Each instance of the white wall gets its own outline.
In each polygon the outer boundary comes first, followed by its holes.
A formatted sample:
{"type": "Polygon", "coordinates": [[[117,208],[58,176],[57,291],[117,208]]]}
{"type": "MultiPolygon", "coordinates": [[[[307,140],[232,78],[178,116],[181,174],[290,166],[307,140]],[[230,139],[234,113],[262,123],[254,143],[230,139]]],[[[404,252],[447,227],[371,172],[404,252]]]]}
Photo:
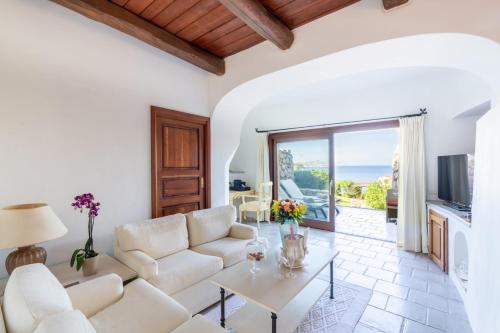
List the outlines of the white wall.
{"type": "Polygon", "coordinates": [[[230,169],[246,171],[241,177],[254,186],[256,174],[256,161],[257,152],[255,128],[266,129],[312,125],[327,123],[395,116],[418,112],[420,107],[426,107],[429,113],[426,117],[425,125],[428,187],[428,198],[437,197],[437,155],[474,152],[475,130],[476,117],[453,119],[456,114],[463,112],[491,98],[488,88],[477,78],[465,72],[439,68],[407,68],[385,70],[359,74],[330,81],[326,81],[287,92],[267,100],[256,107],[246,118],[243,124],[240,145],[233,158],[230,169]]]}
{"type": "Polygon", "coordinates": [[[475,333],[499,332],[500,328],[500,285],[499,281],[500,269],[498,258],[500,251],[499,239],[500,231],[500,208],[498,196],[500,185],[500,136],[499,132],[500,124],[500,110],[496,109],[491,111],[478,121],[477,134],[477,144],[475,160],[476,165],[473,206],[473,218],[471,240],[469,252],[469,275],[468,294],[466,300],[467,311],[475,333]]]}
{"type": "MultiPolygon", "coordinates": [[[[86,234],[86,217],[70,208],[70,204],[74,195],[84,192],[93,192],[102,204],[102,210],[96,221],[95,230],[97,251],[111,252],[113,227],[119,224],[140,220],[150,216],[150,104],[208,116],[207,74],[197,68],[110,28],[85,18],[49,1],[15,0],[1,0],[0,21],[0,206],[17,203],[48,202],[70,231],[63,238],[43,244],[47,248],[49,263],[61,262],[68,259],[73,249],[84,245],[86,234]]],[[[3,263],[9,249],[0,252],[0,276],[5,275],[3,263]]]]}

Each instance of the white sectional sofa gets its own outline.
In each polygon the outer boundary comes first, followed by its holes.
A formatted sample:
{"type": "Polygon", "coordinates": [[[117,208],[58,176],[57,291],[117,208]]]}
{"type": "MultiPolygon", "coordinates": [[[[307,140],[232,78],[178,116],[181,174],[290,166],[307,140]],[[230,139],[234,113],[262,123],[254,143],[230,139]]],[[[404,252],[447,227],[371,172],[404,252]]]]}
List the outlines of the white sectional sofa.
{"type": "Polygon", "coordinates": [[[2,321],[2,311],[0,311],[0,333],[110,333],[114,332],[127,333],[196,333],[200,332],[211,333],[224,333],[223,329],[199,315],[192,318],[188,310],[168,296],[142,279],[137,279],[124,287],[121,278],[114,274],[105,276],[65,289],[43,264],[33,264],[16,268],[9,279],[5,290],[2,308],[5,327],[2,321]]]}
{"type": "Polygon", "coordinates": [[[236,210],[234,206],[225,206],[221,207],[196,211],[186,214],[179,214],[153,219],[138,223],[119,226],[115,231],[115,257],[123,263],[138,272],[139,276],[172,297],[193,313],[197,313],[220,300],[219,289],[209,282],[210,277],[227,267],[231,266],[245,259],[247,243],[257,236],[257,229],[253,227],[236,223],[236,210]]]}

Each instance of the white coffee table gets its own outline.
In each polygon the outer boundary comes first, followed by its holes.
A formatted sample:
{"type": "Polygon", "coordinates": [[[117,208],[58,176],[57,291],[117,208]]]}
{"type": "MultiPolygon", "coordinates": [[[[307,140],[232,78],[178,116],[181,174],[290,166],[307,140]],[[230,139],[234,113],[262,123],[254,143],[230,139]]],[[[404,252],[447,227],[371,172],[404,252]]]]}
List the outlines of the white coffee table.
{"type": "Polygon", "coordinates": [[[280,278],[274,253],[269,253],[266,259],[259,264],[261,269],[254,278],[250,272],[250,265],[247,261],[240,263],[215,275],[210,281],[220,287],[221,299],[221,316],[220,323],[222,327],[226,327],[225,308],[225,299],[226,291],[236,294],[246,299],[247,303],[233,314],[227,318],[227,324],[238,333],[270,332],[275,333],[291,333],[296,329],[304,317],[325,292],[330,287],[330,298],[334,299],[333,288],[333,260],[339,252],[331,249],[309,246],[309,252],[306,258],[306,267],[293,270],[295,277],[291,278],[284,277],[288,269],[281,268],[281,278],[280,278]],[[330,282],[317,278],[318,274],[330,264],[330,282]]]}

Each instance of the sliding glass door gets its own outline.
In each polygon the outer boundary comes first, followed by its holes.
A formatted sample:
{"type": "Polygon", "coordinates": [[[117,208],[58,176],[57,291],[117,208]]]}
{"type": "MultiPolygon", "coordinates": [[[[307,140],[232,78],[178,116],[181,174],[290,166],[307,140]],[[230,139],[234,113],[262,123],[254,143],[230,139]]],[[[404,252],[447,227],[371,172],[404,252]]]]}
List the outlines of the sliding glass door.
{"type": "Polygon", "coordinates": [[[334,215],[335,207],[332,201],[333,171],[333,136],[327,133],[315,132],[298,138],[296,133],[285,133],[271,136],[274,165],[273,176],[275,187],[275,198],[285,199],[287,198],[306,203],[308,207],[308,212],[303,225],[326,230],[334,231],[334,215]]]}
{"type": "MultiPolygon", "coordinates": [[[[297,131],[273,133],[269,135],[270,169],[272,179],[274,183],[273,197],[281,199],[288,198],[304,202],[308,207],[308,212],[303,225],[320,229],[353,233],[358,217],[349,215],[346,206],[363,204],[369,183],[375,183],[369,188],[377,193],[377,207],[374,202],[369,207],[380,211],[368,211],[367,218],[359,218],[363,220],[372,221],[375,213],[381,216],[381,225],[385,225],[386,213],[380,208],[386,205],[385,181],[391,175],[378,172],[392,169],[386,165],[380,166],[378,137],[384,132],[372,131],[398,127],[398,121],[381,122],[297,131]],[[366,178],[362,172],[369,172],[372,178],[366,178]],[[358,147],[357,160],[352,159],[358,147]],[[340,145],[334,145],[334,141],[339,141],[340,145]],[[334,163],[335,154],[338,160],[334,163]],[[338,228],[334,227],[338,221],[338,228]],[[350,167],[345,167],[346,162],[350,167]]],[[[392,153],[395,148],[393,146],[384,150],[391,153],[388,160],[392,160],[392,153]]],[[[364,229],[372,230],[373,223],[364,229]]],[[[385,147],[388,139],[384,137],[385,147]]],[[[392,135],[389,139],[396,137],[392,135]]],[[[373,199],[371,194],[369,200],[373,199]]]]}

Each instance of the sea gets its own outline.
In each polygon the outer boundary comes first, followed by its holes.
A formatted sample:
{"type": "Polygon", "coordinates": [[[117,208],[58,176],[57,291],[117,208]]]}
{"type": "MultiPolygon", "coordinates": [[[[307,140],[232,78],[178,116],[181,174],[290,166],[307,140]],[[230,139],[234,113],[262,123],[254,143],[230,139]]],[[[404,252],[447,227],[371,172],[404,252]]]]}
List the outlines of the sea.
{"type": "MultiPolygon", "coordinates": [[[[380,177],[387,176],[392,176],[392,165],[383,166],[385,165],[366,166],[368,165],[358,166],[350,166],[345,165],[341,166],[335,166],[335,180],[349,180],[361,183],[377,181],[380,177]]],[[[310,167],[304,169],[326,169],[321,167],[310,167]]]]}

